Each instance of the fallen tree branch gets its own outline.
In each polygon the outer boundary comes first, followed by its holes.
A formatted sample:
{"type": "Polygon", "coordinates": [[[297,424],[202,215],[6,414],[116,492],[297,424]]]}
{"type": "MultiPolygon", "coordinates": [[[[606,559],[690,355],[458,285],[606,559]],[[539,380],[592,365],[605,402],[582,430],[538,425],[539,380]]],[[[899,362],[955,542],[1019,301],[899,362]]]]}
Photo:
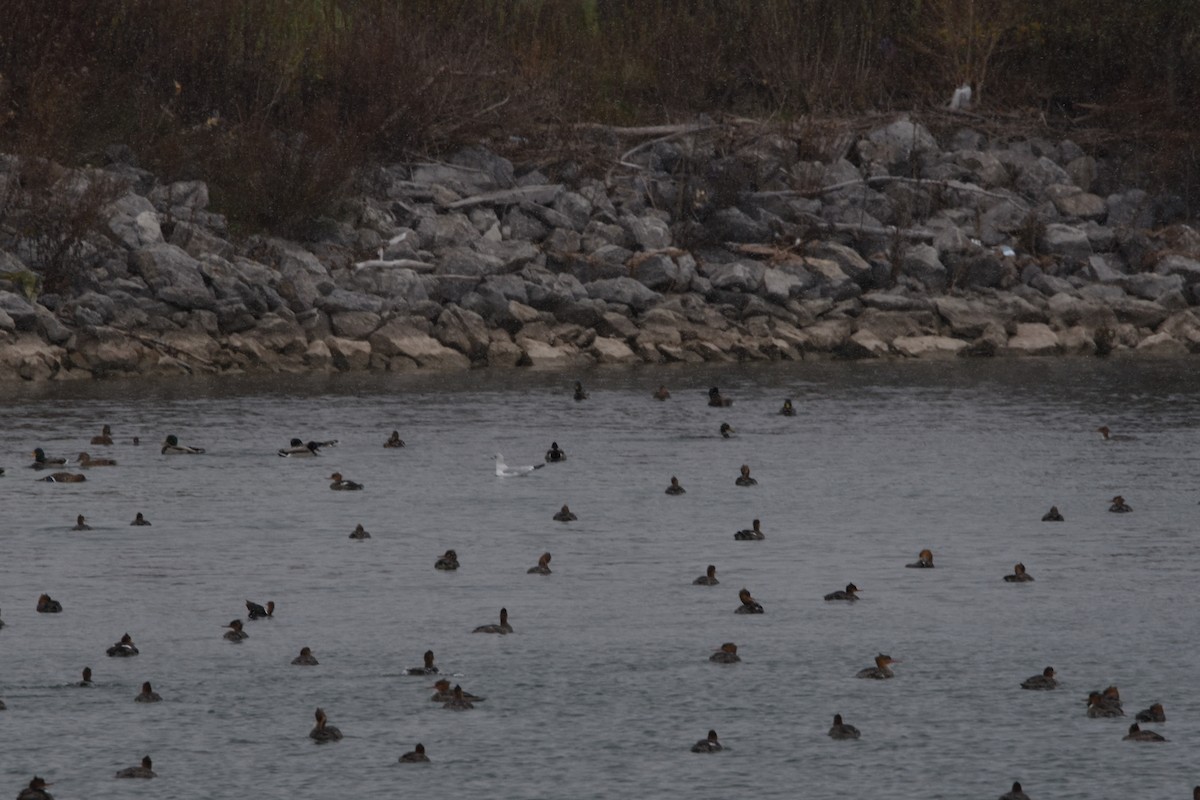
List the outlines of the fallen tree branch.
{"type": "Polygon", "coordinates": [[[891,183],[938,186],[957,191],[965,191],[997,199],[1009,201],[1022,210],[1029,210],[1023,201],[1012,195],[989,191],[973,184],[955,180],[941,180],[903,177],[899,176],[877,176],[863,179],[856,179],[809,190],[784,190],[757,192],[750,194],[751,199],[775,197],[815,197],[843,189],[861,185],[876,186],[891,183]]]}
{"type": "Polygon", "coordinates": [[[667,141],[684,136],[709,130],[720,127],[714,124],[707,125],[692,125],[681,128],[676,127],[671,133],[643,142],[622,154],[616,163],[607,172],[605,178],[605,187],[611,187],[612,172],[619,166],[623,166],[634,169],[643,169],[639,165],[633,164],[627,160],[640,151],[659,143],[667,141]]]}

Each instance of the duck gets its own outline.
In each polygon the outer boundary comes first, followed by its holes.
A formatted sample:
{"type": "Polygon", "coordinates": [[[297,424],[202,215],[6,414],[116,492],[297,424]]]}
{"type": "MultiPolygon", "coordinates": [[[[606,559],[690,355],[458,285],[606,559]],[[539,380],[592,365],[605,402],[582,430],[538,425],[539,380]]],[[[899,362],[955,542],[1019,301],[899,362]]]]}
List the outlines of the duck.
{"type": "Polygon", "coordinates": [[[248,613],[248,619],[253,620],[273,617],[273,612],[275,605],[272,601],[268,601],[265,607],[246,599],[245,603],[248,613]]]}
{"type": "Polygon", "coordinates": [[[908,568],[917,568],[919,569],[934,568],[933,557],[932,551],[928,549],[922,549],[918,555],[918,561],[904,565],[908,568]]]}
{"type": "Polygon", "coordinates": [[[763,606],[755,600],[747,589],[744,588],[739,591],[738,597],[742,604],[734,610],[736,614],[761,614],[765,613],[763,606]]]}
{"type": "Polygon", "coordinates": [[[1106,718],[1123,716],[1124,712],[1120,705],[1119,696],[1115,701],[1110,697],[1106,697],[1104,693],[1094,691],[1089,693],[1088,698],[1087,717],[1092,718],[1106,718]]]}
{"type": "Polygon", "coordinates": [[[115,775],[116,778],[131,778],[148,779],[156,777],[156,773],[152,769],[152,758],[148,755],[142,758],[140,766],[128,767],[119,771],[115,775]]]}
{"type": "Polygon", "coordinates": [[[560,448],[557,442],[552,442],[551,447],[546,451],[545,460],[548,463],[553,463],[565,461],[567,457],[565,451],[560,448]]]}
{"type": "Polygon", "coordinates": [[[549,564],[551,560],[551,554],[545,551],[539,558],[537,565],[528,569],[527,574],[549,575],[552,574],[549,564]]]}
{"type": "Polygon", "coordinates": [[[1023,790],[1020,782],[1014,782],[1010,791],[1000,796],[999,800],[1032,800],[1023,790]]]}
{"type": "Polygon", "coordinates": [[[469,710],[474,707],[472,701],[467,699],[460,685],[455,684],[450,699],[443,704],[443,708],[456,711],[469,710]]]}
{"type": "Polygon", "coordinates": [[[148,703],[161,702],[162,698],[159,694],[153,691],[151,683],[147,681],[142,684],[141,691],[135,698],[135,702],[144,703],[148,703]]]}
{"type": "Polygon", "coordinates": [[[574,384],[574,390],[573,397],[576,402],[582,401],[588,399],[589,395],[584,389],[581,382],[577,381],[574,384]]]}
{"type": "Polygon", "coordinates": [[[343,736],[342,732],[336,727],[327,724],[327,715],[321,708],[317,708],[315,714],[315,726],[310,730],[309,737],[319,744],[342,740],[343,736]]]}
{"type": "Polygon", "coordinates": [[[714,730],[710,730],[706,738],[698,741],[691,747],[691,752],[698,753],[713,753],[723,751],[723,746],[719,743],[717,734],[714,730]]]}
{"type": "Polygon", "coordinates": [[[64,610],[62,604],[58,601],[54,600],[47,594],[44,593],[39,596],[36,607],[37,613],[60,613],[64,610]]]}
{"type": "Polygon", "coordinates": [[[411,668],[407,668],[403,673],[407,675],[425,675],[438,674],[439,670],[434,664],[434,652],[431,650],[426,650],[423,656],[423,666],[411,668]]]}
{"type": "Polygon", "coordinates": [[[866,668],[856,673],[856,678],[881,680],[893,678],[894,674],[889,665],[899,662],[888,655],[880,653],[874,658],[875,666],[870,668],[866,668]]]}
{"type": "Polygon", "coordinates": [[[736,432],[728,422],[724,422],[720,425],[719,432],[721,437],[726,439],[731,438],[731,434],[736,433],[736,432]]]}
{"type": "Polygon", "coordinates": [[[176,435],[170,434],[164,439],[161,449],[161,454],[202,454],[206,452],[203,448],[193,447],[180,445],[176,435]]]}
{"type": "Polygon", "coordinates": [[[757,481],[754,478],[750,477],[750,469],[748,465],[743,464],[740,468],[740,476],[734,481],[737,486],[747,487],[757,485],[757,481]]]}
{"type": "Polygon", "coordinates": [[[1103,441],[1131,441],[1136,440],[1136,437],[1122,434],[1112,434],[1108,426],[1101,426],[1096,429],[1102,436],[1103,441]]]}
{"type": "Polygon", "coordinates": [[[90,667],[86,667],[82,669],[81,680],[76,686],[85,688],[89,688],[93,686],[92,671],[90,667]]]}
{"type": "Polygon", "coordinates": [[[1053,522],[1058,522],[1065,521],[1065,519],[1056,506],[1052,506],[1050,509],[1040,520],[1044,522],[1048,521],[1053,522]]]}
{"type": "Polygon", "coordinates": [[[1138,712],[1135,716],[1136,722],[1165,722],[1166,720],[1164,708],[1161,703],[1155,703],[1148,708],[1138,712]]]}
{"type": "Polygon", "coordinates": [[[1012,574],[1006,575],[1002,578],[1006,582],[1014,583],[1021,582],[1030,582],[1034,581],[1034,577],[1028,574],[1023,563],[1018,563],[1014,565],[1014,570],[1012,574]]]}
{"type": "Polygon", "coordinates": [[[790,417],[795,415],[795,410],[791,399],[785,399],[779,413],[781,415],[790,417]]]}
{"type": "Polygon", "coordinates": [[[5,625],[4,621],[1,618],[0,620],[0,628],[3,628],[5,625]]]}
{"type": "Polygon", "coordinates": [[[142,512],[137,512],[135,518],[130,524],[132,526],[150,526],[152,523],[146,520],[142,512]]]}
{"type": "Polygon", "coordinates": [[[340,472],[334,472],[330,477],[331,482],[330,489],[340,491],[347,491],[362,490],[365,485],[350,480],[344,479],[340,472]]]}
{"type": "Polygon", "coordinates": [[[723,397],[720,392],[718,387],[712,386],[708,393],[708,405],[711,407],[728,407],[733,404],[733,400],[723,397]]]}
{"type": "Polygon", "coordinates": [[[53,800],[53,796],[44,788],[54,784],[46,782],[43,778],[35,776],[30,782],[27,788],[23,789],[18,795],[17,800],[53,800]]]}
{"type": "Polygon", "coordinates": [[[506,608],[500,608],[499,624],[482,625],[475,628],[472,632],[481,633],[506,634],[514,632],[512,627],[508,622],[508,613],[506,608]]]}
{"type": "Polygon", "coordinates": [[[652,395],[653,399],[661,401],[664,401],[670,398],[670,392],[664,385],[660,385],[656,391],[652,395]]]}
{"type": "Polygon", "coordinates": [[[301,648],[299,655],[289,663],[295,665],[314,666],[319,665],[319,662],[313,654],[310,647],[305,646],[301,648]]]}
{"type": "Polygon", "coordinates": [[[856,593],[861,590],[853,583],[848,583],[844,590],[840,590],[824,595],[824,601],[855,601],[859,600],[856,593]]]}
{"type": "Polygon", "coordinates": [[[1150,730],[1142,730],[1137,722],[1130,725],[1127,735],[1123,737],[1123,740],[1150,742],[1162,742],[1167,741],[1162,735],[1150,730]]]}
{"type": "Polygon", "coordinates": [[[361,523],[356,525],[355,530],[349,534],[348,538],[362,540],[371,538],[371,535],[364,527],[361,523]]]}
{"type": "Polygon", "coordinates": [[[752,520],[752,528],[738,531],[733,535],[734,539],[740,541],[750,541],[765,540],[765,535],[761,530],[759,518],[752,520]]]}
{"type": "Polygon", "coordinates": [[[405,447],[405,442],[400,437],[398,430],[393,430],[383,446],[385,448],[401,448],[405,447]]]}
{"type": "Polygon", "coordinates": [[[126,632],[118,642],[111,646],[106,650],[106,654],[110,657],[131,657],[139,654],[139,650],[134,644],[130,635],[126,632]]]}
{"type": "Polygon", "coordinates": [[[1020,685],[1022,689],[1033,690],[1052,690],[1058,688],[1058,683],[1056,677],[1056,672],[1052,666],[1047,666],[1041,674],[1032,676],[1023,681],[1020,685]]]}
{"type": "Polygon", "coordinates": [[[698,577],[693,581],[693,585],[699,585],[714,586],[720,584],[716,576],[716,566],[711,564],[707,566],[705,574],[698,577]]]}
{"type": "Polygon", "coordinates": [[[828,732],[828,736],[836,740],[854,740],[859,739],[861,735],[859,729],[852,725],[844,723],[842,716],[839,714],[834,714],[833,723],[828,732]]]}
{"type": "Polygon", "coordinates": [[[90,440],[91,445],[111,446],[113,443],[111,428],[108,424],[102,426],[102,432],[90,440]]]}
{"type": "Polygon", "coordinates": [[[243,624],[240,619],[236,619],[224,626],[222,626],[230,629],[223,634],[223,638],[235,643],[239,643],[248,638],[248,634],[243,629],[243,624]]]}
{"type": "Polygon", "coordinates": [[[564,522],[575,521],[578,519],[577,515],[570,511],[568,505],[564,504],[562,507],[552,518],[556,521],[564,522]]]}
{"type": "Polygon", "coordinates": [[[665,491],[666,494],[675,496],[685,494],[686,490],[681,485],[677,477],[672,476],[670,480],[670,484],[665,491]]]}
{"type": "Polygon", "coordinates": [[[455,550],[449,549],[440,557],[435,561],[435,569],[445,571],[451,571],[456,570],[460,567],[455,550]]]}
{"type": "Polygon", "coordinates": [[[316,457],[320,455],[319,452],[320,445],[315,441],[305,442],[298,438],[292,438],[288,447],[279,449],[276,454],[282,457],[316,457]]]}
{"type": "Polygon", "coordinates": [[[1113,498],[1111,506],[1108,510],[1113,513],[1130,513],[1133,509],[1125,501],[1123,497],[1118,495],[1113,498]]]}
{"type": "Polygon", "coordinates": [[[80,452],[77,458],[77,462],[80,467],[86,468],[106,466],[113,466],[117,465],[117,460],[106,458],[93,458],[86,452],[80,452]]]}
{"type": "Polygon", "coordinates": [[[87,531],[92,530],[92,527],[86,523],[85,517],[82,515],[78,515],[75,526],[70,529],[76,531],[87,531]]]}
{"type": "Polygon", "coordinates": [[[33,450],[32,454],[34,461],[30,466],[35,469],[40,469],[53,466],[62,466],[66,464],[66,457],[48,457],[42,448],[38,447],[33,450]]]}
{"type": "MultiPolygon", "coordinates": [[[[435,688],[436,692],[430,699],[433,702],[445,703],[454,697],[449,680],[444,679],[440,679],[430,688],[435,688]]],[[[480,702],[485,700],[486,698],[462,691],[462,697],[471,702],[480,702]]]]}
{"type": "Polygon", "coordinates": [[[399,763],[428,763],[431,761],[426,754],[424,745],[421,743],[416,743],[414,750],[403,754],[398,759],[399,763]]]}
{"type": "Polygon", "coordinates": [[[85,475],[66,472],[56,472],[36,480],[41,482],[58,483],[73,483],[84,482],[87,480],[85,475]]]}
{"type": "Polygon", "coordinates": [[[728,664],[739,663],[741,660],[737,653],[737,644],[730,642],[722,643],[721,648],[710,655],[709,660],[715,663],[728,664]]]}

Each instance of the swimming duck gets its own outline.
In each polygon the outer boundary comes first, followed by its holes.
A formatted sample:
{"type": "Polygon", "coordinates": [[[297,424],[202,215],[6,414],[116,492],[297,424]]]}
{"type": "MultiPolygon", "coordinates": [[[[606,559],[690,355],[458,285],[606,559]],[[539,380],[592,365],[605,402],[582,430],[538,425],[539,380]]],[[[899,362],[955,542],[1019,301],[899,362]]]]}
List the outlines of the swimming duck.
{"type": "Polygon", "coordinates": [[[1124,714],[1118,699],[1114,702],[1111,698],[1106,698],[1104,693],[1094,691],[1089,693],[1088,698],[1087,716],[1090,718],[1106,718],[1123,716],[1124,714]]]}
{"type": "Polygon", "coordinates": [[[34,461],[30,466],[35,469],[40,469],[52,466],[61,466],[66,464],[66,457],[47,457],[43,449],[39,447],[32,451],[34,461]]]}
{"type": "Polygon", "coordinates": [[[265,608],[263,606],[248,600],[244,601],[248,612],[248,619],[255,620],[265,618],[272,618],[275,605],[272,600],[267,602],[265,608]]]}
{"type": "Polygon", "coordinates": [[[105,466],[114,466],[118,464],[114,459],[102,458],[92,458],[88,452],[81,452],[76,460],[79,466],[85,468],[105,466]]]}
{"type": "Polygon", "coordinates": [[[1029,582],[1034,581],[1033,577],[1027,573],[1025,566],[1021,563],[1014,564],[1014,570],[1012,574],[1006,575],[1002,578],[1006,582],[1029,582]]]}
{"type": "Polygon", "coordinates": [[[706,585],[711,586],[720,584],[716,576],[716,569],[715,565],[708,565],[706,569],[706,574],[698,577],[693,581],[693,585],[706,585]]]}
{"type": "Polygon", "coordinates": [[[738,663],[742,660],[737,654],[737,644],[730,642],[722,644],[720,649],[710,655],[709,660],[715,663],[729,664],[738,663]]]}
{"type": "Polygon", "coordinates": [[[36,607],[37,613],[58,613],[62,612],[63,608],[61,603],[53,599],[47,594],[44,593],[39,596],[36,607]]]}
{"type": "Polygon", "coordinates": [[[1104,441],[1131,441],[1137,438],[1133,436],[1120,434],[1112,434],[1108,426],[1101,426],[1095,430],[1101,434],[1104,441]]]}
{"type": "Polygon", "coordinates": [[[888,655],[880,653],[874,659],[875,663],[874,667],[861,670],[856,674],[856,678],[881,680],[893,678],[894,674],[889,665],[899,662],[888,655]]]}
{"type": "Polygon", "coordinates": [[[147,520],[145,519],[142,512],[137,512],[135,518],[130,524],[132,526],[149,526],[152,524],[147,520]]]}
{"type": "Polygon", "coordinates": [[[827,735],[836,740],[854,740],[860,738],[860,732],[855,726],[844,723],[841,714],[834,714],[833,723],[827,735]]]}
{"type": "Polygon", "coordinates": [[[513,628],[508,622],[508,613],[505,607],[500,610],[500,621],[498,625],[485,625],[479,626],[472,631],[474,632],[500,634],[507,634],[513,632],[513,628]]]}
{"type": "Polygon", "coordinates": [[[140,654],[129,633],[125,633],[118,642],[111,646],[106,650],[106,654],[110,657],[131,657],[140,654]]]}
{"type": "Polygon", "coordinates": [[[85,531],[92,530],[91,526],[87,524],[84,515],[78,515],[75,526],[70,530],[77,531],[85,531]]]}
{"type": "Polygon", "coordinates": [[[653,399],[664,401],[670,397],[670,391],[663,385],[661,385],[652,395],[653,399]]]}
{"type": "Polygon", "coordinates": [[[1031,798],[1024,792],[1020,783],[1018,782],[1013,782],[1011,791],[1000,796],[999,800],[1031,800],[1031,798]]]}
{"type": "Polygon", "coordinates": [[[1138,712],[1135,716],[1136,722],[1166,722],[1164,709],[1161,703],[1156,703],[1146,709],[1138,712]]]}
{"type": "Polygon", "coordinates": [[[115,778],[133,778],[148,779],[156,777],[156,773],[152,769],[152,759],[147,755],[142,760],[140,766],[128,767],[117,772],[115,778]]]}
{"type": "Polygon", "coordinates": [[[575,401],[581,401],[587,399],[589,395],[584,390],[580,381],[576,381],[574,385],[574,392],[573,396],[575,401]]]}
{"type": "Polygon", "coordinates": [[[109,425],[105,424],[102,427],[101,433],[90,440],[90,444],[95,445],[110,446],[114,443],[111,434],[111,429],[109,425]]]}
{"type": "Polygon", "coordinates": [[[304,646],[301,650],[298,656],[290,662],[294,665],[301,665],[312,666],[319,665],[319,662],[313,654],[310,647],[304,646]]]}
{"type": "Polygon", "coordinates": [[[671,495],[682,495],[687,491],[681,486],[677,477],[672,476],[668,487],[665,491],[666,494],[671,495]]]}
{"type": "Polygon", "coordinates": [[[552,442],[550,449],[545,453],[545,461],[548,463],[560,462],[566,460],[566,453],[558,446],[557,442],[552,442]]]}
{"type": "Polygon", "coordinates": [[[761,530],[759,518],[752,521],[752,528],[741,530],[735,533],[733,538],[738,541],[757,540],[765,540],[765,535],[761,530]]]}
{"type": "Polygon", "coordinates": [[[723,422],[719,428],[719,432],[722,437],[726,439],[731,438],[731,434],[736,432],[727,422],[723,422]]]}
{"type": "Polygon", "coordinates": [[[345,491],[362,490],[364,488],[363,484],[344,479],[340,472],[335,472],[330,476],[331,482],[330,487],[332,490],[345,491]]]}
{"type": "Polygon", "coordinates": [[[49,792],[45,791],[45,787],[52,785],[40,777],[35,776],[30,782],[27,788],[23,789],[18,795],[17,800],[53,800],[53,796],[49,792]]]}
{"type": "Polygon", "coordinates": [[[202,454],[206,452],[203,448],[184,446],[179,444],[177,436],[173,434],[167,436],[162,445],[161,454],[202,454]]]}
{"type": "Polygon", "coordinates": [[[317,708],[315,714],[316,724],[309,733],[309,737],[319,744],[342,740],[343,736],[339,728],[327,724],[327,715],[321,708],[317,708]]]}
{"type": "Polygon", "coordinates": [[[730,407],[733,403],[733,399],[723,398],[717,386],[712,386],[708,393],[709,400],[707,404],[711,407],[730,407]]]}
{"type": "Polygon", "coordinates": [[[456,570],[460,567],[455,550],[449,548],[435,563],[435,569],[446,571],[451,571],[456,570]]]}
{"type": "Polygon", "coordinates": [[[541,555],[536,566],[532,567],[527,570],[527,574],[549,575],[551,572],[549,565],[551,558],[551,554],[547,552],[541,555]]]}
{"type": "Polygon", "coordinates": [[[1123,740],[1150,742],[1162,742],[1167,741],[1163,736],[1153,731],[1141,729],[1138,723],[1134,722],[1129,728],[1127,735],[1123,737],[1123,740]]]}
{"type": "Polygon", "coordinates": [[[82,671],[81,677],[82,679],[76,686],[86,688],[93,686],[92,671],[90,667],[85,667],[82,671]]]}
{"type": "Polygon", "coordinates": [[[423,744],[417,743],[414,750],[403,754],[398,759],[399,763],[429,763],[430,761],[426,754],[425,749],[423,744]]]}
{"type": "Polygon", "coordinates": [[[1025,680],[1021,684],[1021,688],[1029,690],[1050,690],[1058,688],[1058,683],[1056,679],[1056,673],[1053,667],[1047,666],[1041,674],[1032,676],[1025,680]]]}
{"type": "Polygon", "coordinates": [[[1112,503],[1109,509],[1109,512],[1116,513],[1127,513],[1132,511],[1132,509],[1125,501],[1123,497],[1118,495],[1112,499],[1112,503]]]}
{"type": "Polygon", "coordinates": [[[734,613],[741,614],[760,614],[765,613],[762,605],[755,600],[747,589],[743,588],[738,595],[741,605],[735,609],[734,613]]]}
{"type": "Polygon", "coordinates": [[[1065,521],[1065,519],[1056,506],[1052,506],[1048,512],[1041,518],[1041,521],[1049,521],[1058,522],[1065,521]]]}
{"type": "Polygon", "coordinates": [[[398,430],[393,430],[383,446],[385,448],[401,448],[405,447],[405,443],[400,437],[398,430]]]}
{"type": "Polygon", "coordinates": [[[0,621],[0,628],[3,628],[5,624],[1,618],[0,621]]]}
{"type": "MultiPolygon", "coordinates": [[[[449,681],[445,679],[440,679],[430,688],[435,688],[437,692],[429,699],[433,702],[445,703],[452,699],[454,695],[449,681]]],[[[480,702],[485,700],[486,698],[463,691],[459,688],[464,699],[473,702],[480,702]]]]}
{"type": "Polygon", "coordinates": [[[691,747],[691,752],[698,753],[712,753],[719,752],[724,749],[719,742],[715,730],[709,730],[707,738],[699,741],[691,747]]]}
{"type": "Polygon", "coordinates": [[[443,704],[443,708],[456,711],[469,710],[474,707],[471,701],[465,697],[464,693],[460,685],[455,685],[450,699],[443,704]]]}
{"type": "Polygon", "coordinates": [[[355,530],[350,534],[348,538],[361,540],[371,538],[371,534],[365,530],[364,526],[361,523],[356,525],[355,530]]]}
{"type": "Polygon", "coordinates": [[[55,472],[43,478],[36,479],[41,482],[60,483],[69,483],[84,482],[88,479],[82,474],[75,474],[67,472],[55,472]]]}
{"type": "Polygon", "coordinates": [[[142,684],[141,690],[140,694],[135,697],[135,702],[144,703],[148,703],[161,702],[162,698],[159,694],[153,691],[151,683],[147,681],[142,684]]]}
{"type": "Polygon", "coordinates": [[[554,521],[566,522],[578,520],[577,515],[570,511],[569,507],[565,504],[553,517],[554,521]]]}
{"type": "Polygon", "coordinates": [[[316,441],[304,442],[298,438],[292,438],[288,447],[279,449],[276,453],[281,457],[314,457],[319,456],[319,450],[320,446],[316,441]]]}
{"type": "Polygon", "coordinates": [[[932,551],[928,549],[924,549],[919,553],[917,562],[906,564],[906,568],[934,568],[933,557],[932,551]]]}
{"type": "Polygon", "coordinates": [[[750,469],[748,465],[743,464],[740,468],[740,476],[735,482],[737,486],[747,487],[757,485],[757,481],[750,476],[750,469]]]}
{"type": "Polygon", "coordinates": [[[222,626],[230,629],[223,634],[223,638],[232,642],[239,643],[248,638],[248,634],[243,629],[243,623],[239,620],[235,619],[225,626],[222,626]]]}
{"type": "Polygon", "coordinates": [[[404,671],[406,675],[423,675],[438,674],[439,670],[434,664],[434,653],[431,649],[424,652],[423,659],[424,663],[422,667],[408,668],[404,671]]]}
{"type": "Polygon", "coordinates": [[[824,600],[829,601],[855,601],[859,600],[856,593],[860,591],[854,583],[848,583],[844,590],[840,590],[824,595],[824,600]]]}
{"type": "Polygon", "coordinates": [[[784,416],[794,416],[796,412],[793,406],[791,399],[785,399],[779,413],[784,416]]]}

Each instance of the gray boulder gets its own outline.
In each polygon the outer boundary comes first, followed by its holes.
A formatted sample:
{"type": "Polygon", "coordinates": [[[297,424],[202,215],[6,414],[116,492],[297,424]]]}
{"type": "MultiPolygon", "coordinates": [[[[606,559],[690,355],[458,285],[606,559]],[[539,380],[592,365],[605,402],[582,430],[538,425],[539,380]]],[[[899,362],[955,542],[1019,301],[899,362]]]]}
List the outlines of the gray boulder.
{"type": "Polygon", "coordinates": [[[163,238],[158,216],[150,201],[139,195],[128,193],[106,207],[107,225],[116,240],[130,250],[134,250],[162,242],[163,238]]]}
{"type": "Polygon", "coordinates": [[[628,306],[638,313],[646,310],[660,301],[662,296],[632,278],[620,277],[611,279],[593,281],[585,285],[589,297],[609,303],[628,306]]]}
{"type": "Polygon", "coordinates": [[[944,291],[948,282],[947,270],[941,261],[935,248],[926,244],[915,244],[905,249],[900,261],[900,273],[916,280],[931,291],[944,291]]]}
{"type": "Polygon", "coordinates": [[[25,297],[9,291],[0,291],[0,313],[4,313],[9,319],[11,329],[6,325],[0,325],[10,330],[28,331],[36,328],[38,319],[37,309],[25,297]]]}
{"type": "Polygon", "coordinates": [[[1085,261],[1092,253],[1092,247],[1085,231],[1079,227],[1060,223],[1051,223],[1046,225],[1039,242],[1041,249],[1050,254],[1080,261],[1085,261]]]}
{"type": "Polygon", "coordinates": [[[201,269],[200,262],[175,245],[160,243],[147,246],[131,252],[129,258],[130,272],[142,278],[158,300],[187,310],[200,309],[212,310],[215,306],[215,298],[211,290],[205,283],[201,269]]]}
{"type": "Polygon", "coordinates": [[[748,260],[738,260],[728,263],[718,264],[704,263],[699,266],[700,271],[711,283],[714,289],[747,293],[756,292],[762,284],[765,268],[761,263],[748,260]]]}

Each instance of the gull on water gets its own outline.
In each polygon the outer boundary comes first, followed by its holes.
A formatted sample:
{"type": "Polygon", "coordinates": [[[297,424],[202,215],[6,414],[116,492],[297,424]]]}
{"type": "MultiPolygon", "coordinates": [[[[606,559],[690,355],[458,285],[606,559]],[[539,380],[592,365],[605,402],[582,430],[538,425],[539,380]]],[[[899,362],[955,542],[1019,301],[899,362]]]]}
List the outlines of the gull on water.
{"type": "Polygon", "coordinates": [[[525,466],[507,466],[502,455],[498,453],[495,455],[496,473],[497,477],[519,477],[527,475],[534,470],[545,467],[545,463],[525,466]]]}

